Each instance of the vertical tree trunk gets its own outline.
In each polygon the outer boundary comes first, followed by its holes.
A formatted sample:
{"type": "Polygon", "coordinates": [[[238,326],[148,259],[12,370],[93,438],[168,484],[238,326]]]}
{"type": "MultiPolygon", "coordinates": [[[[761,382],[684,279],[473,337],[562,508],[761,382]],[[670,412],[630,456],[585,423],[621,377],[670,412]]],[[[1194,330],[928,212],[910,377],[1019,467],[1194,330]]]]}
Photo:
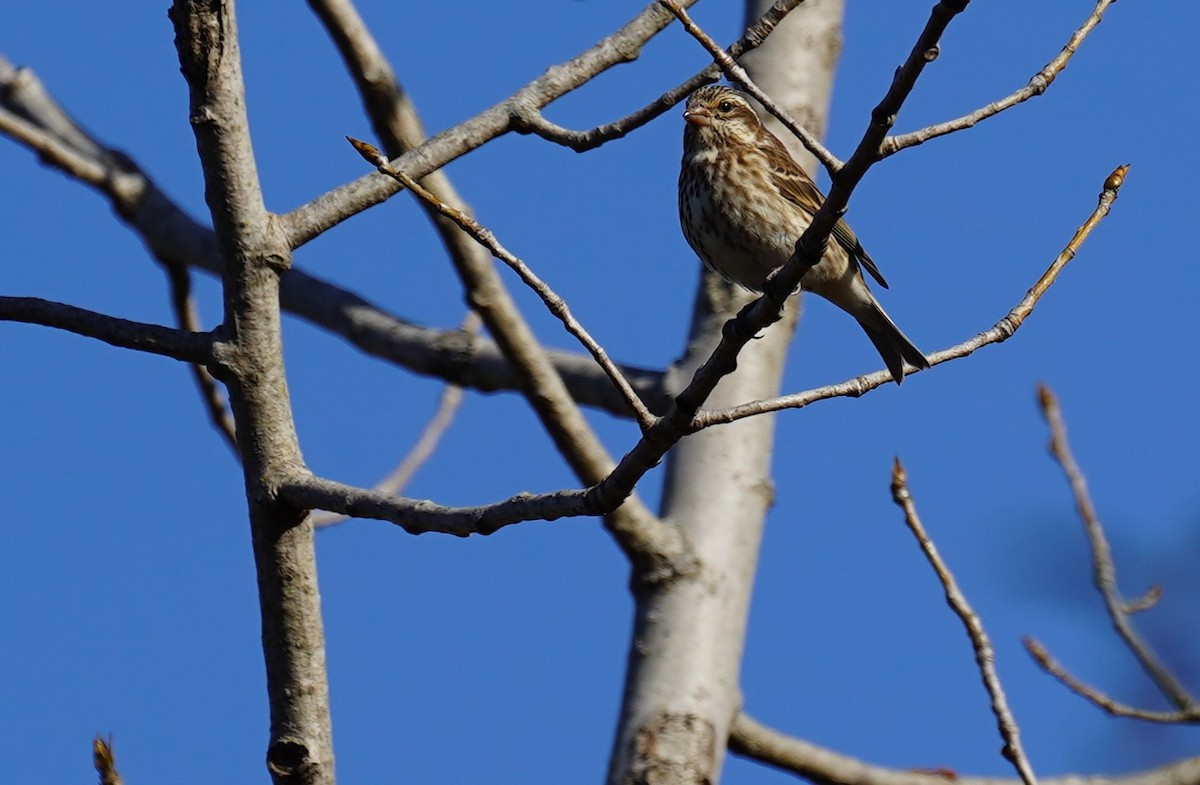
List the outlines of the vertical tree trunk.
{"type": "MultiPolygon", "coordinates": [[[[608,784],[699,785],[719,782],[730,724],[740,705],[740,670],[748,612],[764,519],[773,497],[770,466],[775,417],[756,417],[687,437],[668,455],[662,514],[667,521],[681,528],[695,552],[695,570],[653,584],[634,577],[636,608],[622,711],[609,770],[608,784]]],[[[828,109],[833,70],[841,44],[842,0],[811,0],[792,13],[745,64],[754,79],[814,132],[823,133],[828,109]]],[[[777,394],[798,310],[795,298],[786,318],[741,352],[737,372],[723,380],[705,406],[715,409],[777,394]]],[[[707,273],[702,277],[689,338],[689,349],[680,371],[687,379],[719,339],[722,325],[750,296],[707,273]]],[[[747,19],[755,19],[771,4],[766,0],[747,0],[747,19]]],[[[811,157],[797,153],[797,159],[811,167],[811,157]]]]}

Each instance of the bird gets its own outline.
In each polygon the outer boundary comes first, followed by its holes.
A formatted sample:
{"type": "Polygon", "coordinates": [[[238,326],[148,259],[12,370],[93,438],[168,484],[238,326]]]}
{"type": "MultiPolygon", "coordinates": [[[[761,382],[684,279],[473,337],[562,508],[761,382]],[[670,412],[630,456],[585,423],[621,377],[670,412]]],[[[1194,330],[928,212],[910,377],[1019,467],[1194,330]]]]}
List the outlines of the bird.
{"type": "MultiPolygon", "coordinates": [[[[678,202],[681,227],[689,245],[706,266],[728,280],[754,292],[761,292],[768,277],[791,257],[798,240],[824,201],[824,196],[779,140],[766,128],[745,94],[727,86],[709,85],[692,92],[686,103],[682,162],[678,186],[678,202]]],[[[863,269],[885,290],[889,286],[849,225],[840,219],[834,228],[824,255],[801,279],[801,289],[813,292],[853,316],[876,348],[897,385],[903,381],[906,362],[915,368],[928,369],[931,363],[889,317],[866,284],[863,269]]]]}

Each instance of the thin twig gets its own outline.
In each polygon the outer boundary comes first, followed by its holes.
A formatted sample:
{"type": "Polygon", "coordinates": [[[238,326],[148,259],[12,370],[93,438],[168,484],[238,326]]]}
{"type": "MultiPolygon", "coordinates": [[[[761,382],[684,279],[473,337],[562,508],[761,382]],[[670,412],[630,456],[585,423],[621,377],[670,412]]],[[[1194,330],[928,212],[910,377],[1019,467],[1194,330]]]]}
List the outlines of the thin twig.
{"type": "Polygon", "coordinates": [[[541,299],[551,313],[562,322],[566,330],[586,348],[626,400],[643,431],[652,427],[656,419],[637,395],[616,365],[573,315],[565,302],[521,260],[510,252],[500,243],[492,232],[467,215],[446,204],[402,171],[393,167],[378,149],[366,142],[346,137],[364,159],[376,166],[380,172],[393,178],[427,204],[452,221],[469,234],[481,245],[489,250],[493,256],[508,265],[541,299]]]}
{"type": "MultiPolygon", "coordinates": [[[[656,100],[619,119],[582,131],[567,129],[546,119],[539,110],[533,108],[521,109],[516,113],[514,130],[519,133],[533,133],[551,142],[569,147],[577,152],[585,152],[625,136],[656,118],[684,99],[697,88],[718,80],[721,72],[717,65],[713,64],[666,91],[656,100]]],[[[727,50],[730,57],[737,58],[758,47],[783,18],[805,0],[778,0],[727,50]]]]}
{"type": "MultiPolygon", "coordinates": [[[[442,438],[449,429],[464,399],[464,388],[447,383],[443,388],[434,413],[409,451],[387,476],[374,485],[373,489],[380,493],[396,496],[401,495],[418,470],[426,463],[436,450],[442,438]]],[[[310,516],[315,528],[323,528],[339,524],[349,519],[346,515],[330,513],[319,509],[310,516]]],[[[477,335],[481,321],[477,313],[470,311],[459,328],[469,335],[477,335]]]]}
{"type": "Polygon", "coordinates": [[[1081,27],[1076,30],[1058,55],[1033,77],[1026,86],[1003,98],[964,116],[948,121],[932,125],[909,133],[887,137],[881,146],[881,155],[885,157],[905,149],[944,135],[968,128],[1045,92],[1068,63],[1082,42],[1100,22],[1104,12],[1115,0],[1099,0],[1081,27]]]}
{"type": "Polygon", "coordinates": [[[1025,637],[1022,641],[1027,651],[1039,666],[1069,689],[1112,716],[1128,718],[1163,724],[1194,724],[1200,722],[1200,712],[1193,708],[1168,712],[1155,711],[1136,707],[1120,702],[1075,677],[1049,653],[1045,646],[1032,637],[1025,637]]]}
{"type": "MultiPolygon", "coordinates": [[[[901,770],[874,765],[771,728],[742,712],[734,719],[728,744],[731,752],[796,775],[814,785],[1013,785],[1020,780],[973,776],[954,772],[939,773],[910,769],[901,770]]],[[[1070,774],[1041,780],[1041,785],[1193,785],[1200,780],[1200,756],[1176,761],[1162,767],[1121,776],[1097,776],[1070,774]]]]}
{"type": "Polygon", "coordinates": [[[1167,699],[1181,711],[1200,717],[1200,706],[1192,696],[1136,630],[1119,590],[1111,548],[1089,493],[1086,480],[1071,451],[1058,399],[1046,385],[1039,385],[1038,392],[1039,406],[1051,430],[1050,451],[1062,469],[1072,490],[1078,514],[1084,526],[1092,552],[1093,581],[1102,597],[1113,626],[1126,646],[1134,655],[1143,669],[1167,699]]]}
{"type": "MultiPolygon", "coordinates": [[[[192,363],[189,367],[210,420],[239,460],[235,421],[228,408],[227,401],[218,384],[205,365],[192,363]]],[[[172,308],[179,328],[189,332],[200,332],[200,320],[191,292],[191,274],[189,268],[172,265],[164,265],[170,286],[172,308]]]]}
{"type": "Polygon", "coordinates": [[[961,621],[971,641],[980,674],[991,699],[991,707],[996,719],[1000,735],[1004,742],[1002,754],[1014,767],[1025,785],[1037,785],[1036,777],[1020,742],[1020,731],[1009,707],[995,667],[995,652],[980,619],[971,607],[920,521],[907,482],[906,472],[899,458],[895,458],[890,485],[893,501],[903,510],[906,524],[913,534],[943,587],[947,603],[961,621]]]}
{"type": "MultiPolygon", "coordinates": [[[[1109,213],[1130,165],[1118,166],[1106,179],[1095,209],[1034,285],[1028,290],[1022,300],[991,328],[957,345],[927,355],[932,366],[966,357],[982,347],[1007,340],[1022,326],[1042,297],[1055,282],[1062,269],[1071,261],[1090,234],[1109,213]]],[[[730,423],[747,417],[780,410],[802,408],[820,400],[837,397],[858,397],[893,381],[888,371],[877,371],[838,383],[763,401],[756,401],[727,409],[699,412],[690,427],[693,432],[714,425],[730,423]]],[[[909,375],[918,373],[920,369],[913,369],[909,375]]]]}
{"type": "Polygon", "coordinates": [[[679,19],[686,31],[694,37],[711,55],[730,81],[739,84],[773,115],[820,161],[832,178],[842,166],[842,162],[812,134],[799,124],[781,107],[754,83],[748,74],[727,51],[722,48],[695,23],[684,9],[673,0],[658,0],[679,19]]]}

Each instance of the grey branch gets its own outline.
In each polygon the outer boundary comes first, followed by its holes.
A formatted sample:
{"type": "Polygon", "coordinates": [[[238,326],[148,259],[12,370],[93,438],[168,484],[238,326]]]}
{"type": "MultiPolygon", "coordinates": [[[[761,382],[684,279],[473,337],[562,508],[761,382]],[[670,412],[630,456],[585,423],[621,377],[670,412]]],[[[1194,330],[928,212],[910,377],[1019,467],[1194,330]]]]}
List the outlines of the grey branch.
{"type": "Polygon", "coordinates": [[[1022,642],[1030,655],[1043,670],[1058,680],[1066,687],[1092,703],[1098,708],[1113,716],[1140,720],[1162,724],[1194,724],[1200,721],[1200,713],[1193,709],[1183,709],[1176,711],[1156,711],[1133,706],[1118,701],[1073,676],[1068,670],[1051,655],[1045,646],[1032,637],[1025,637],[1022,642]]]}
{"type": "MultiPolygon", "coordinates": [[[[1006,340],[1014,335],[1032,312],[1042,297],[1056,281],[1060,272],[1076,255],[1081,246],[1103,219],[1109,215],[1129,167],[1122,164],[1105,179],[1096,207],[1041,276],[1014,308],[992,327],[959,344],[928,355],[932,366],[965,357],[985,346],[1006,340]]],[[[752,402],[735,407],[698,413],[692,425],[693,431],[769,412],[804,407],[817,401],[835,397],[859,397],[893,380],[888,371],[876,371],[846,381],[772,399],[752,402]]]]}
{"type": "Polygon", "coordinates": [[[1104,12],[1115,0],[1099,0],[1081,27],[1076,30],[1059,54],[1031,79],[1026,86],[1001,99],[959,118],[929,126],[910,133],[888,137],[881,145],[881,155],[886,157],[906,148],[921,144],[932,139],[971,127],[984,120],[994,116],[1031,98],[1043,94],[1067,64],[1083,41],[1100,22],[1104,12]]]}
{"type": "MultiPolygon", "coordinates": [[[[222,267],[213,232],[174,204],[130,158],[91,139],[53,100],[31,70],[16,67],[0,56],[0,130],[39,154],[42,159],[101,192],[110,200],[118,215],[141,236],[151,253],[165,267],[194,267],[219,276],[222,267]]],[[[431,376],[485,392],[516,390],[519,380],[492,340],[466,337],[460,331],[429,328],[404,321],[358,295],[295,268],[282,274],[280,297],[284,309],[344,339],[368,355],[392,362],[413,372],[431,376]]],[[[548,355],[578,402],[627,417],[628,406],[591,359],[579,354],[549,350],[548,355]]],[[[652,410],[665,411],[668,402],[661,371],[622,365],[622,373],[652,410]]]]}
{"type": "Polygon", "coordinates": [[[561,518],[604,515],[613,509],[604,508],[594,492],[574,489],[542,494],[521,493],[499,502],[475,507],[450,507],[423,500],[408,499],[376,491],[354,487],[301,472],[283,481],[277,491],[279,498],[300,509],[325,510],[351,517],[382,520],[394,523],[410,534],[440,533],[463,537],[474,534],[489,535],[508,525],[533,520],[553,521],[561,518]]]}
{"type": "Polygon", "coordinates": [[[944,589],[946,602],[962,623],[971,642],[979,672],[991,700],[991,707],[1004,743],[1002,754],[1014,767],[1025,785],[1037,785],[1037,779],[1021,744],[1019,728],[1009,706],[995,667],[995,653],[983,624],[972,608],[923,526],[908,486],[906,472],[899,458],[895,458],[893,467],[891,489],[893,500],[903,511],[906,524],[914,536],[944,589]]]}
{"type": "MultiPolygon", "coordinates": [[[[464,399],[464,388],[451,384],[446,384],[441,393],[435,411],[408,452],[387,476],[374,485],[373,491],[394,496],[402,494],[417,472],[432,456],[445,433],[449,430],[464,399]]],[[[347,516],[320,510],[310,515],[314,528],[322,528],[338,524],[348,520],[347,516]]],[[[472,335],[478,332],[481,322],[477,313],[470,310],[459,328],[472,335]]]]}
{"type": "Polygon", "coordinates": [[[203,365],[210,361],[213,338],[210,333],[191,332],[158,325],[131,321],[60,303],[29,297],[0,296],[0,320],[41,325],[96,339],[117,347],[136,350],[203,365]]]}
{"type": "MultiPolygon", "coordinates": [[[[571,60],[549,68],[543,75],[518,90],[506,99],[459,124],[435,135],[419,147],[391,162],[395,168],[418,180],[489,141],[514,130],[518,123],[515,119],[533,108],[541,108],[586,83],[609,68],[636,59],[644,45],[664,28],[673,17],[657,3],[652,3],[621,28],[571,60]]],[[[297,248],[330,228],[360,212],[385,200],[400,190],[395,181],[378,173],[371,173],[335,189],[280,217],[280,223],[293,248],[297,248]]]]}
{"type": "Polygon", "coordinates": [[[176,0],[170,10],[181,71],[188,85],[190,118],[205,182],[205,193],[223,263],[222,279],[225,307],[219,356],[237,426],[256,570],[270,718],[270,736],[264,760],[275,784],[333,785],[335,777],[323,624],[317,579],[312,526],[305,513],[281,501],[274,492],[280,481],[303,467],[283,367],[279,298],[279,273],[290,265],[291,253],[264,205],[249,133],[237,27],[232,0],[176,0]]]}
{"type": "Polygon", "coordinates": [[[402,172],[390,166],[384,156],[372,146],[353,137],[347,138],[365,159],[372,163],[383,173],[394,178],[417,196],[425,204],[447,218],[469,235],[492,256],[506,263],[529,288],[533,290],[543,302],[549,312],[560,320],[566,330],[584,346],[621,394],[644,431],[653,425],[654,417],[610,358],[607,353],[574,316],[564,299],[555,292],[522,261],[503,246],[491,231],[463,212],[441,201],[437,196],[402,172]]]}
{"type": "MultiPolygon", "coordinates": [[[[461,279],[468,299],[504,353],[523,378],[521,388],[546,431],[581,482],[593,485],[608,476],[613,466],[612,459],[572,399],[501,280],[489,258],[481,260],[472,256],[453,256],[454,266],[461,279]]],[[[681,556],[684,546],[677,530],[658,521],[634,494],[632,485],[622,497],[622,504],[605,513],[608,528],[632,562],[654,566],[654,571],[681,556]]],[[[539,295],[550,291],[471,219],[441,203],[414,180],[388,164],[383,155],[366,143],[350,140],[364,157],[466,230],[502,259],[515,263],[527,282],[541,284],[539,295]]],[[[579,326],[576,336],[587,336],[579,326]]],[[[588,336],[584,343],[596,344],[588,336]]]]}
{"type": "MultiPolygon", "coordinates": [[[[742,713],[737,716],[732,727],[728,746],[732,752],[794,774],[816,785],[1019,785],[1020,780],[978,777],[950,772],[945,774],[916,770],[899,770],[876,766],[775,730],[742,713]]],[[[1122,776],[1067,775],[1041,780],[1042,785],[1200,785],[1200,756],[1176,761],[1162,767],[1122,776]]]]}
{"type": "MultiPolygon", "coordinates": [[[[189,367],[210,420],[237,457],[236,425],[227,405],[225,397],[219,385],[205,365],[192,363],[189,367]]],[[[191,332],[200,332],[200,320],[191,291],[191,273],[189,268],[174,266],[164,266],[169,282],[172,308],[176,316],[176,321],[180,329],[191,332]]]]}
{"type": "Polygon", "coordinates": [[[1092,552],[1093,578],[1114,627],[1121,639],[1165,697],[1179,710],[1175,713],[1147,712],[1124,706],[1075,680],[1034,640],[1027,648],[1041,666],[1069,687],[1111,713],[1161,722],[1200,722],[1200,706],[1136,630],[1117,583],[1116,570],[1110,546],[1087,487],[1087,482],[1072,453],[1067,437],[1066,427],[1057,398],[1047,386],[1041,384],[1038,391],[1039,405],[1051,431],[1050,452],[1061,467],[1072,491],[1077,511],[1085,529],[1092,552]]]}
{"type": "MultiPolygon", "coordinates": [[[[656,118],[684,99],[698,87],[714,82],[719,78],[721,71],[718,65],[714,64],[693,75],[683,82],[660,95],[658,99],[617,120],[583,131],[568,129],[547,120],[538,108],[523,109],[515,118],[513,130],[519,133],[532,133],[552,142],[569,147],[577,152],[586,152],[614,140],[619,139],[656,118]]],[[[757,22],[749,26],[741,38],[729,47],[727,57],[736,58],[758,47],[785,16],[805,0],[777,0],[757,22]]]]}

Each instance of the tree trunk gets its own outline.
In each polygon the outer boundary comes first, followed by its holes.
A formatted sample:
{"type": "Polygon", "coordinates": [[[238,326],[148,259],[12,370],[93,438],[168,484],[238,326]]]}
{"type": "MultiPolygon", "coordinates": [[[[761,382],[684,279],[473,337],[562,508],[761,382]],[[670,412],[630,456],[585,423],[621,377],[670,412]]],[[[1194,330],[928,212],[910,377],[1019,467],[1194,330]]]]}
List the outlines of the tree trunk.
{"type": "MultiPolygon", "coordinates": [[[[655,583],[634,579],[635,619],[622,709],[609,771],[608,784],[699,785],[719,782],[730,724],[741,703],[739,681],[749,604],[765,516],[774,496],[770,470],[774,433],[774,416],[752,418],[687,437],[668,454],[662,516],[685,533],[694,551],[696,570],[655,583]]],[[[792,13],[760,49],[744,60],[754,80],[818,136],[824,132],[834,67],[841,44],[842,0],[811,0],[792,13]]],[[[741,352],[736,373],[724,379],[707,402],[710,409],[778,395],[784,363],[799,311],[798,298],[792,300],[786,318],[741,352]]],[[[677,371],[687,380],[719,340],[722,324],[751,298],[748,294],[706,273],[701,279],[686,356],[677,371]]],[[[754,20],[771,4],[765,0],[747,0],[747,19],[754,20]]],[[[811,168],[812,158],[794,146],[798,160],[811,168]]]]}

